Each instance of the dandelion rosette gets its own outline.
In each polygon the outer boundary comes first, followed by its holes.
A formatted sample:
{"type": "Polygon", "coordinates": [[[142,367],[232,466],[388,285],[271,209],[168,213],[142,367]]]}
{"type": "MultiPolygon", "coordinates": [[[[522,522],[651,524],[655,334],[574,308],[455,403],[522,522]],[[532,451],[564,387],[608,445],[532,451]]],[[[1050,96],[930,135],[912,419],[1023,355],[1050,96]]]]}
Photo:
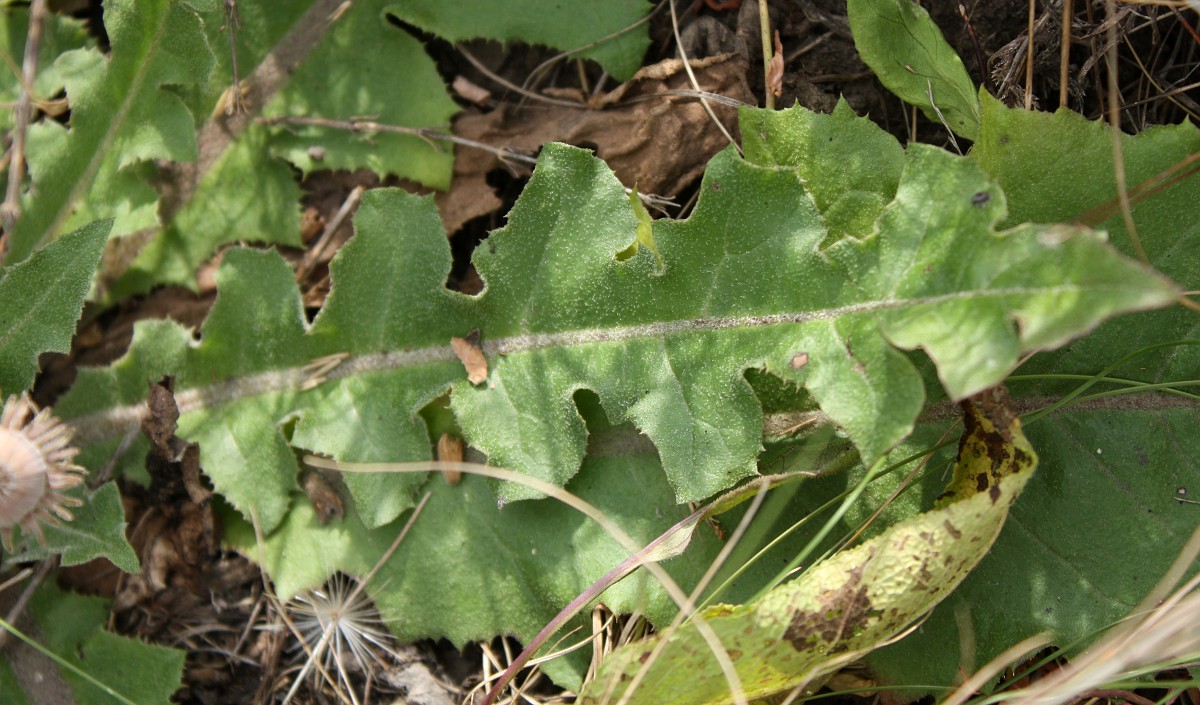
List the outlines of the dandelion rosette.
{"type": "Polygon", "coordinates": [[[6,550],[13,550],[13,532],[18,526],[24,535],[33,535],[44,545],[45,539],[41,523],[57,524],[61,520],[70,520],[74,517],[66,507],[82,505],[80,501],[66,495],[65,491],[82,483],[86,470],[72,462],[79,451],[71,445],[73,430],[51,414],[49,409],[39,409],[27,394],[8,397],[0,414],[0,538],[6,550]]]}

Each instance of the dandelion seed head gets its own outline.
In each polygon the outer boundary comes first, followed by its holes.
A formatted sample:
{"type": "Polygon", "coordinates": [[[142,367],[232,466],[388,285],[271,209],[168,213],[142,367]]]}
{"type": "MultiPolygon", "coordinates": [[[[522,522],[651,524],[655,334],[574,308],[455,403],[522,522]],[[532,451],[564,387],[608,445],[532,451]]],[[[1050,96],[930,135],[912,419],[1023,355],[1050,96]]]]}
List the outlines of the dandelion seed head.
{"type": "Polygon", "coordinates": [[[65,491],[82,483],[86,470],[72,462],[79,451],[70,445],[74,430],[50,414],[50,409],[38,409],[27,394],[9,397],[0,411],[0,539],[7,550],[14,550],[13,532],[18,526],[25,535],[32,535],[44,544],[43,523],[57,524],[61,520],[69,520],[73,518],[67,507],[81,505],[80,501],[66,495],[65,491]]]}

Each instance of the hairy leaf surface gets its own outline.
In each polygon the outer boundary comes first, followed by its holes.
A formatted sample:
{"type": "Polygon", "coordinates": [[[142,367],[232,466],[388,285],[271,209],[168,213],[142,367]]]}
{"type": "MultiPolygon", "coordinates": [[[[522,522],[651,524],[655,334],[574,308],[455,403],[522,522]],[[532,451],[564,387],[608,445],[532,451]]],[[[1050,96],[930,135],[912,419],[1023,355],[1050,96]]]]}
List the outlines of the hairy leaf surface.
{"type": "MultiPolygon", "coordinates": [[[[138,705],[168,705],[172,694],[182,686],[181,677],[185,656],[184,651],[146,643],[136,639],[115,634],[105,629],[109,613],[106,601],[100,598],[83,596],[61,591],[51,586],[43,586],[35,595],[31,605],[31,611],[44,637],[44,645],[60,657],[138,705]]],[[[109,694],[66,669],[60,669],[78,705],[109,705],[115,701],[109,694]]]]}
{"type": "MultiPolygon", "coordinates": [[[[1174,287],[1120,257],[1083,228],[1022,226],[999,235],[990,227],[1003,216],[1003,194],[971,162],[919,144],[910,149],[895,197],[881,212],[872,234],[818,249],[829,233],[795,170],[757,167],[726,151],[710,165],[701,202],[687,222],[655,222],[655,241],[665,269],[646,251],[623,261],[616,256],[636,240],[637,220],[612,172],[581,150],[551,145],[505,228],[492,235],[474,258],[488,289],[475,300],[442,287],[451,258],[431,203],[399,193],[371,193],[356,221],[360,234],[331,267],[335,290],[309,331],[288,268],[273,254],[231,252],[217,277],[221,295],[195,346],[184,332],[168,333],[170,350],[135,347],[110,371],[85,372],[63,409],[102,415],[79,423],[104,435],[103,425],[136,411],[103,411],[109,404],[135,404],[143,395],[146,376],[175,373],[183,397],[181,435],[201,443],[217,488],[245,513],[254,507],[269,530],[283,517],[296,470],[284,431],[295,433],[294,444],[349,460],[399,460],[429,457],[424,427],[415,411],[454,385],[451,402],[468,440],[497,464],[563,484],[580,466],[586,434],[570,397],[582,387],[595,392],[613,422],[632,421],[654,442],[679,501],[702,499],[755,472],[763,418],[743,370],[760,367],[807,388],[867,459],[876,457],[909,433],[925,394],[916,368],[892,344],[928,350],[952,399],[999,382],[1024,350],[1055,347],[1121,309],[1159,306],[1175,297],[1174,287]],[[492,369],[484,385],[470,385],[448,342],[479,329],[492,369]],[[323,378],[304,368],[319,357],[338,354],[350,356],[323,378]],[[374,411],[367,388],[389,399],[391,412],[374,411]],[[149,357],[175,364],[145,366],[149,357]]],[[[355,490],[368,525],[388,523],[409,501],[355,490]]],[[[530,496],[522,488],[504,488],[503,499],[530,496]]]]}
{"type": "Polygon", "coordinates": [[[127,539],[125,515],[120,493],[114,482],[107,482],[93,492],[76,491],[71,494],[84,502],[81,507],[71,509],[73,520],[56,525],[48,524],[43,527],[46,541],[44,546],[33,541],[26,541],[24,550],[16,554],[4,556],[6,566],[58,556],[63,566],[80,565],[101,557],[108,559],[114,565],[127,573],[134,573],[139,570],[139,560],[127,539]]]}
{"type": "MultiPolygon", "coordinates": [[[[1009,383],[1016,404],[1027,415],[1091,384],[1075,402],[1027,424],[1027,434],[1041,457],[1040,467],[991,554],[924,626],[904,643],[875,653],[869,658],[886,681],[901,684],[953,684],[960,667],[960,639],[974,642],[976,667],[1018,641],[1045,630],[1057,636],[1058,644],[1084,646],[1097,633],[1131,611],[1170,564],[1196,525],[1198,506],[1186,503],[1200,485],[1200,448],[1193,430],[1200,421],[1200,401],[1188,393],[1200,378],[1200,317],[1180,306],[1108,321],[1087,337],[1028,361],[1009,383]],[[963,635],[955,623],[954,610],[968,608],[973,632],[963,635]],[[1165,385],[1176,389],[1141,389],[1142,384],[1165,385]]],[[[1052,114],[1009,109],[985,95],[982,132],[972,157],[999,180],[1009,198],[1010,220],[1071,220],[1116,199],[1109,128],[1064,110],[1052,114]]],[[[1134,206],[1133,215],[1144,248],[1155,267],[1191,291],[1200,288],[1200,229],[1187,205],[1200,199],[1200,178],[1193,176],[1134,206]]],[[[1127,179],[1131,189],[1200,149],[1200,131],[1188,123],[1151,128],[1135,137],[1122,136],[1127,179]]],[[[1112,209],[1103,223],[1114,246],[1129,254],[1133,252],[1120,212],[1112,209]]],[[[917,428],[927,444],[945,430],[945,421],[917,428]]],[[[936,492],[936,480],[930,480],[925,493],[936,492]]]]}
{"type": "MultiPolygon", "coordinates": [[[[203,466],[219,492],[244,515],[256,514],[271,543],[266,564],[285,592],[311,587],[336,569],[362,575],[395,536],[390,524],[419,498],[420,475],[364,475],[346,479],[356,511],[342,523],[320,528],[297,500],[297,447],[354,462],[429,459],[431,438],[418,411],[447,392],[465,438],[497,464],[563,484],[576,475],[589,438],[576,402],[582,389],[594,393],[610,423],[632,423],[652,441],[674,501],[707,497],[755,471],[763,430],[762,410],[744,375],[757,368],[804,387],[867,458],[876,458],[908,434],[925,400],[924,380],[910,357],[892,344],[928,348],[950,396],[961,397],[1002,379],[1024,350],[1061,344],[1118,311],[1166,304],[1177,294],[1174,286],[1125,258],[1084,228],[1022,225],[998,234],[992,226],[1004,216],[1004,193],[971,162],[925,146],[903,153],[880,136],[849,148],[847,160],[892,165],[869,177],[840,177],[822,190],[805,186],[843,171],[835,160],[799,160],[831,132],[869,134],[873,129],[844,110],[823,119],[797,109],[754,124],[761,145],[748,162],[727,151],[711,163],[696,211],[688,221],[655,221],[653,238],[663,265],[647,248],[624,260],[618,256],[637,240],[638,222],[621,187],[602,164],[581,150],[550,145],[506,226],[481,244],[474,261],[488,288],[474,298],[445,289],[451,254],[431,201],[392,191],[369,191],[356,217],[356,235],[332,263],[333,292],[313,324],[306,323],[290,268],[275,254],[233,249],[218,272],[219,300],[196,338],[170,321],[138,324],[129,354],[106,370],[85,370],[58,409],[73,418],[98,464],[139,416],[147,380],[174,373],[181,412],[179,436],[201,444],[203,466]],[[490,376],[473,386],[449,342],[479,329],[490,376]],[[336,545],[320,559],[297,547],[326,543],[336,545]]],[[[463,484],[481,498],[463,503],[463,489],[437,489],[426,520],[436,529],[426,541],[453,543],[434,550],[413,536],[373,592],[385,615],[410,620],[402,635],[447,635],[461,641],[511,630],[526,638],[579,590],[622,558],[573,547],[578,556],[556,587],[538,586],[550,545],[524,551],[491,549],[472,526],[494,502],[487,483],[463,484]],[[463,549],[482,553],[449,571],[404,569],[463,549]],[[527,595],[509,612],[493,603],[515,590],[527,595]],[[430,574],[449,583],[426,584],[414,576],[430,574]]],[[[609,508],[622,522],[652,513],[658,533],[676,517],[661,504],[609,508]]],[[[498,516],[548,512],[546,501],[509,506],[498,516]]],[[[523,488],[503,487],[506,500],[531,496],[523,488]]],[[[631,501],[625,485],[603,489],[631,501]]],[[[638,464],[639,472],[658,473],[656,464],[638,464]]],[[[238,545],[255,557],[244,532],[238,545]]]]}
{"type": "Polygon", "coordinates": [[[193,286],[195,268],[223,244],[244,240],[299,245],[301,191],[291,166],[306,174],[316,168],[371,169],[382,177],[392,174],[439,188],[448,186],[452,162],[452,151],[407,134],[359,134],[330,127],[258,124],[254,119],[293,117],[343,122],[369,115],[375,122],[409,128],[445,127],[456,108],[420,42],[390,21],[386,1],[370,0],[339,9],[340,2],[310,0],[286,3],[240,3],[233,30],[219,8],[204,15],[204,30],[218,61],[210,82],[185,94],[196,116],[204,151],[195,170],[183,172],[173,220],[136,255],[122,279],[106,291],[111,298],[140,292],[164,282],[193,286]],[[230,38],[234,42],[238,74],[246,94],[236,108],[231,104],[235,57],[230,38]]]}
{"type": "Polygon", "coordinates": [[[200,1],[190,4],[173,0],[109,2],[105,7],[105,25],[113,50],[108,58],[95,49],[75,49],[60,55],[53,68],[64,82],[72,114],[67,127],[48,120],[29,127],[27,153],[32,184],[10,242],[10,261],[20,261],[35,248],[68,229],[101,218],[115,218],[114,233],[121,234],[157,225],[157,196],[138,169],[153,160],[193,161],[198,153],[192,114],[170,87],[205,83],[214,62],[196,8],[210,4],[200,1]]]}
{"type": "MultiPolygon", "coordinates": [[[[455,487],[436,476],[426,486],[432,496],[398,551],[367,587],[389,628],[402,639],[417,639],[436,633],[460,645],[506,633],[529,639],[565,604],[626,557],[628,553],[601,529],[578,512],[550,499],[530,501],[499,508],[488,482],[468,475],[455,487]]],[[[352,511],[337,525],[321,527],[309,506],[300,503],[262,547],[256,544],[252,527],[241,521],[228,522],[230,544],[264,566],[274,578],[276,591],[285,599],[320,583],[334,571],[363,576],[387,550],[404,520],[371,532],[352,511]]],[[[648,542],[691,512],[677,505],[654,454],[643,449],[614,456],[590,456],[569,489],[602,510],[637,541],[648,542]]],[[[660,590],[648,591],[645,577],[628,579],[604,594],[604,603],[616,611],[644,610],[656,620],[670,619],[675,607],[660,590]]],[[[702,561],[673,561],[664,566],[682,584],[694,584],[707,565],[702,561]]],[[[546,664],[557,681],[578,685],[588,666],[567,660],[546,664]]],[[[711,531],[698,532],[690,549],[700,556],[714,556],[720,545],[711,531]]]]}
{"type": "Polygon", "coordinates": [[[461,0],[452,4],[435,0],[407,0],[389,5],[389,9],[402,19],[454,42],[472,39],[491,39],[504,42],[517,40],[570,52],[573,56],[594,59],[619,81],[628,80],[640,66],[649,41],[647,24],[637,24],[653,6],[645,0],[582,0],[566,3],[549,0],[515,0],[507,4],[503,13],[496,13],[490,0],[461,0]]]}
{"type": "MultiPolygon", "coordinates": [[[[616,256],[635,241],[637,222],[622,189],[604,165],[581,150],[551,145],[505,227],[484,242],[474,261],[488,288],[476,299],[443,288],[451,257],[431,202],[386,190],[369,195],[356,221],[359,234],[333,265],[334,292],[309,330],[288,268],[273,254],[231,251],[218,275],[220,297],[195,346],[186,332],[159,324],[159,349],[137,344],[109,371],[86,371],[60,409],[76,416],[89,439],[99,440],[136,416],[136,405],[150,376],[177,375],[183,437],[200,442],[217,488],[245,513],[255,507],[268,530],[282,519],[297,472],[285,433],[300,447],[354,461],[427,459],[427,434],[415,411],[453,386],[451,401],[467,440],[497,464],[561,484],[576,474],[587,436],[571,397],[579,388],[594,391],[613,422],[632,421],[656,446],[680,501],[706,498],[754,472],[763,427],[760,406],[742,373],[760,367],[809,391],[869,460],[907,436],[924,400],[923,383],[915,367],[894,345],[928,350],[952,399],[963,397],[1000,381],[1026,350],[1057,346],[1118,311],[1162,305],[1175,298],[1175,287],[1122,257],[1082,227],[1025,225],[999,234],[991,226],[1004,216],[1003,193],[969,161],[929,147],[911,147],[893,199],[881,210],[872,233],[818,248],[830,233],[796,169],[756,166],[727,151],[711,163],[696,212],[686,221],[656,221],[654,231],[663,271],[649,250],[622,261],[616,256]],[[470,384],[448,341],[479,329],[492,371],[479,387],[470,384]],[[333,353],[350,356],[319,376],[305,365],[333,353]]],[[[352,488],[369,525],[387,523],[410,501],[352,488]]],[[[505,487],[505,500],[531,496],[525,489],[505,487]]],[[[789,129],[778,129],[773,140],[792,140],[789,129]]]]}
{"type": "Polygon", "coordinates": [[[67,353],[105,243],[112,224],[111,220],[94,223],[45,246],[25,261],[0,271],[0,403],[8,394],[17,394],[31,388],[38,369],[38,356],[44,352],[67,353]]]}
{"type": "Polygon", "coordinates": [[[980,106],[974,85],[961,59],[948,43],[925,9],[911,0],[848,0],[848,16],[856,48],[864,61],[887,88],[907,103],[919,107],[929,120],[943,125],[954,133],[972,140],[978,137],[980,126],[980,106]]]}

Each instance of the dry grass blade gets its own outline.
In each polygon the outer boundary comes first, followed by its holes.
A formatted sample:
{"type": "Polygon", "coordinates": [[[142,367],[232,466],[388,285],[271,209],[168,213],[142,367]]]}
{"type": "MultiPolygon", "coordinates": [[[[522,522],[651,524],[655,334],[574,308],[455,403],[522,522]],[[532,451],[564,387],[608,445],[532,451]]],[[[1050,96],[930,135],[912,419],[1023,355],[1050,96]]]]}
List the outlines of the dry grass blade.
{"type": "Polygon", "coordinates": [[[1163,664],[1200,658],[1200,575],[1194,577],[1160,603],[1161,594],[1177,583],[1181,575],[1189,570],[1200,551],[1200,527],[1193,534],[1160,584],[1125,622],[1113,628],[1108,635],[1073,661],[1070,666],[1040,681],[1032,687],[1012,694],[1005,701],[1010,705],[1059,705],[1075,699],[1079,694],[1093,692],[1114,681],[1146,672],[1160,670],[1163,664]]]}
{"type": "Polygon", "coordinates": [[[8,234],[13,230],[14,224],[20,212],[20,196],[25,167],[25,148],[28,125],[32,117],[33,87],[37,72],[38,53],[40,48],[43,24],[48,12],[47,0],[33,0],[29,12],[29,23],[22,66],[19,98],[14,111],[16,124],[13,130],[9,166],[9,172],[5,199],[0,208],[5,236],[0,239],[0,267],[3,263],[8,234]]]}
{"type": "Polygon", "coordinates": [[[716,116],[704,95],[705,91],[700,86],[692,68],[681,39],[675,0],[670,0],[670,15],[676,44],[686,72],[693,87],[699,95],[701,103],[708,114],[710,118],[728,140],[737,150],[740,155],[744,154],[742,148],[716,116]]]}

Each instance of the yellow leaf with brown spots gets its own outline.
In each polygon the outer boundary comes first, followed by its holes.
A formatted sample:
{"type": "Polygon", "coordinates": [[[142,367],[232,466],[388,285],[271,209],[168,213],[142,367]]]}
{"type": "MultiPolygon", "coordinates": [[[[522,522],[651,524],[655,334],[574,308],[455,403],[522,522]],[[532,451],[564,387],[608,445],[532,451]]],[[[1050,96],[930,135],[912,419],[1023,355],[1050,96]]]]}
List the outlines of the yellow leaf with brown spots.
{"type": "Polygon", "coordinates": [[[596,678],[582,689],[580,704],[622,701],[633,683],[636,687],[625,702],[664,705],[718,705],[734,702],[733,687],[713,655],[711,635],[716,636],[736,671],[743,697],[750,701],[806,686],[815,688],[819,680],[847,662],[889,641],[944,599],[981,560],[1001,530],[1010,508],[1036,466],[1036,456],[1025,438],[1003,388],[996,387],[963,401],[964,428],[954,477],[937,508],[897,524],[875,538],[821,562],[795,580],[746,605],[718,605],[707,609],[664,639],[662,635],[618,649],[603,662],[596,678]],[[700,622],[711,632],[706,640],[700,622]]]}

